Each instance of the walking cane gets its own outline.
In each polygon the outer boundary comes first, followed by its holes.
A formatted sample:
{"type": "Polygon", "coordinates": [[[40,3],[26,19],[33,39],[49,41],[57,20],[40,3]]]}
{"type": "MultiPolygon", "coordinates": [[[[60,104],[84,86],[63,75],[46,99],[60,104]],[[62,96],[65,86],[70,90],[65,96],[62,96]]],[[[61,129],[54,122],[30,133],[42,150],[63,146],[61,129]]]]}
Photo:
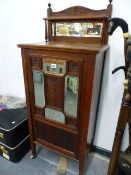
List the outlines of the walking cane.
{"type": "MultiPolygon", "coordinates": [[[[127,60],[127,40],[129,36],[128,31],[128,25],[125,20],[124,20],[120,18],[112,18],[108,21],[110,21],[109,31],[109,35],[112,35],[115,30],[118,26],[121,27],[121,28],[123,32],[124,42],[124,46],[125,62],[125,66],[121,66],[116,68],[111,72],[114,73],[119,70],[122,69],[123,69],[125,73],[124,88],[124,92],[121,107],[119,116],[117,126],[114,140],[111,157],[109,165],[108,174],[109,175],[114,175],[116,170],[120,148],[121,143],[125,127],[128,120],[128,117],[129,111],[131,107],[131,94],[128,89],[129,81],[128,82],[129,76],[128,72],[129,60],[127,60]]],[[[131,76],[130,77],[131,79],[131,76]]]]}

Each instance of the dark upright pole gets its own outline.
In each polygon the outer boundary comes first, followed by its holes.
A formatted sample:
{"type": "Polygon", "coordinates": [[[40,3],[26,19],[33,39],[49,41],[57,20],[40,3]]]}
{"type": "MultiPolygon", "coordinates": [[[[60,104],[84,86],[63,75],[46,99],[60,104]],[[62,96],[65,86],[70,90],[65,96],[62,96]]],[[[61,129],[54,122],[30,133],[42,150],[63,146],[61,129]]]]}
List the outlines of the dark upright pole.
{"type": "Polygon", "coordinates": [[[126,54],[127,52],[127,40],[129,35],[128,32],[128,25],[125,20],[124,20],[120,18],[112,18],[108,21],[110,21],[109,31],[109,35],[113,35],[112,34],[118,26],[122,28],[124,39],[124,44],[125,62],[125,66],[121,66],[115,69],[113,72],[114,74],[117,70],[122,69],[124,69],[125,73],[125,77],[126,79],[124,81],[124,92],[121,107],[119,116],[116,130],[115,135],[112,151],[110,162],[109,164],[108,175],[115,175],[118,159],[118,157],[122,140],[124,131],[126,126],[127,120],[128,122],[129,109],[131,108],[130,103],[131,105],[131,94],[129,93],[129,89],[128,85],[129,83],[128,78],[129,80],[129,74],[127,73],[128,67],[129,66],[126,54]]]}

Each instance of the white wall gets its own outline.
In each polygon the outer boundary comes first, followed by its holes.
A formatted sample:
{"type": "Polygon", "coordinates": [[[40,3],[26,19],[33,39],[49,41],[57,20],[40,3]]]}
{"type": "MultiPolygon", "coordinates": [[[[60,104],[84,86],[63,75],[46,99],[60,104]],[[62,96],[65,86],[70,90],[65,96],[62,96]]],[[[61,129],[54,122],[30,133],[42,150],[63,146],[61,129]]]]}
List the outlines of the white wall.
{"type": "MultiPolygon", "coordinates": [[[[76,0],[49,0],[51,1],[45,0],[11,0],[1,0],[0,3],[0,94],[5,94],[9,93],[21,97],[25,97],[24,90],[24,86],[22,68],[21,60],[20,49],[17,48],[17,44],[20,43],[33,42],[44,41],[44,22],[41,18],[46,17],[47,3],[51,2],[53,11],[61,10],[67,7],[77,5],[85,6],[91,8],[98,9],[105,8],[108,4],[108,0],[82,0],[84,1],[76,0]]],[[[123,65],[124,52],[123,47],[123,39],[122,32],[119,27],[110,38],[109,41],[110,47],[110,51],[107,57],[105,66],[103,83],[101,99],[98,118],[96,133],[94,144],[107,150],[111,150],[117,120],[120,107],[123,90],[122,81],[123,83],[124,76],[122,71],[117,72],[114,76],[110,73],[114,68],[118,66],[123,65]]],[[[131,22],[129,19],[130,13],[131,1],[129,0],[122,1],[114,0],[113,5],[113,17],[120,17],[126,20],[129,25],[129,30],[131,27],[131,22]]],[[[127,135],[124,141],[124,148],[127,144],[127,135]]]]}

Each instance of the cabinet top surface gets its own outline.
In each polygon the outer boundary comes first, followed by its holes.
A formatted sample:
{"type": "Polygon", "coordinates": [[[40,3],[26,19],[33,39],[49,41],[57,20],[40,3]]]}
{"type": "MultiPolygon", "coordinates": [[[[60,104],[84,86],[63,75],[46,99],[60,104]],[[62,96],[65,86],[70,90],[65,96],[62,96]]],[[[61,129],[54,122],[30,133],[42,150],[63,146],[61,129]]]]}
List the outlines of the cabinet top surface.
{"type": "Polygon", "coordinates": [[[27,49],[36,49],[51,50],[59,50],[61,49],[69,51],[86,52],[90,52],[88,51],[95,52],[103,52],[108,49],[109,46],[105,44],[106,45],[100,44],[89,44],[79,43],[75,43],[59,42],[41,42],[37,43],[32,43],[22,44],[18,44],[18,48],[19,47],[27,49]]]}

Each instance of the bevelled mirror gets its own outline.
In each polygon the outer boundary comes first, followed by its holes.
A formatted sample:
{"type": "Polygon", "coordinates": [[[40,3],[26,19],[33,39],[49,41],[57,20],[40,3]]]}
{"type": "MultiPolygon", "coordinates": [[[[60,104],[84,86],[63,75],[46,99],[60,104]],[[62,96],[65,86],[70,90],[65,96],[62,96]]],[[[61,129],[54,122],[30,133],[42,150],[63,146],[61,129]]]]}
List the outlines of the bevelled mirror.
{"type": "Polygon", "coordinates": [[[64,106],[64,111],[66,114],[66,115],[76,118],[77,116],[77,112],[78,96],[79,82],[79,78],[75,76],[69,75],[65,77],[65,91],[64,106]]]}
{"type": "Polygon", "coordinates": [[[66,36],[83,37],[101,37],[103,25],[103,23],[97,22],[53,22],[52,25],[52,36],[66,36]]]}
{"type": "Polygon", "coordinates": [[[39,71],[33,70],[33,77],[34,91],[35,101],[35,105],[38,107],[44,107],[45,105],[45,100],[44,85],[44,77],[43,73],[39,71]]]}
{"type": "Polygon", "coordinates": [[[45,107],[45,118],[47,118],[51,120],[52,120],[65,124],[65,117],[63,113],[57,110],[53,109],[47,107],[46,109],[45,107]]]}
{"type": "Polygon", "coordinates": [[[43,59],[43,71],[44,73],[53,74],[60,75],[61,76],[65,74],[66,72],[66,61],[62,60],[58,60],[47,58],[45,59],[43,59]]]}

